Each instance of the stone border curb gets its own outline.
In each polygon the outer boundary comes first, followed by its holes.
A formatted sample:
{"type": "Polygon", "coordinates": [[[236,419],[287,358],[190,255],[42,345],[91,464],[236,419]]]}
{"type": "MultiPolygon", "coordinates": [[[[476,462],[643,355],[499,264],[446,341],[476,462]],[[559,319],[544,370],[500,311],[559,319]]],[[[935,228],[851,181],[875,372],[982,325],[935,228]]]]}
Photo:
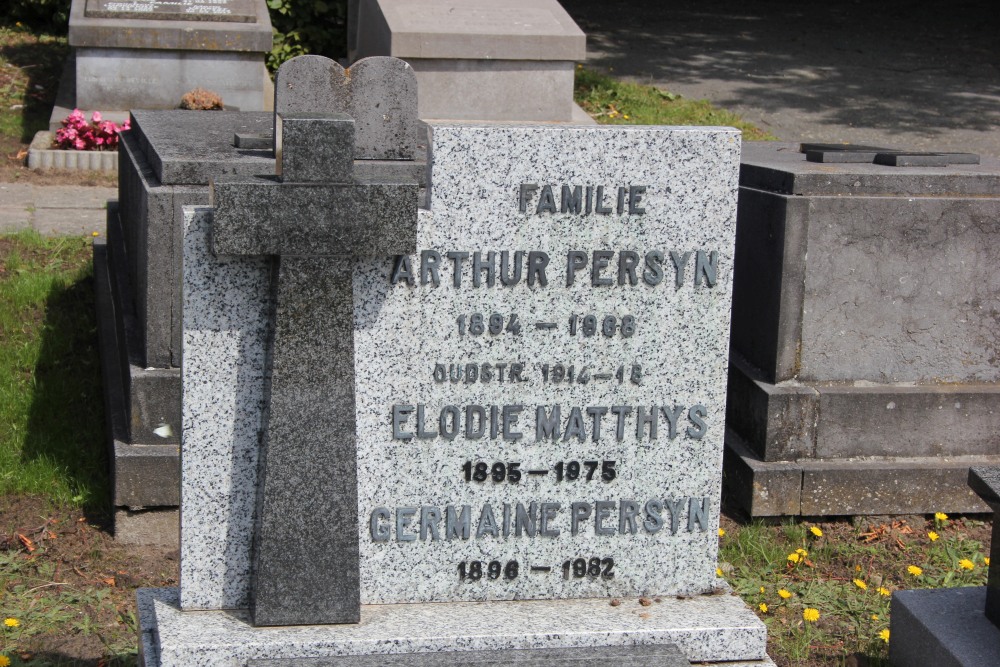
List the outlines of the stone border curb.
{"type": "Polygon", "coordinates": [[[53,144],[54,133],[49,131],[39,131],[31,142],[28,155],[28,168],[33,169],[58,169],[91,170],[113,172],[118,171],[118,151],[82,151],[55,149],[47,148],[53,144]]]}

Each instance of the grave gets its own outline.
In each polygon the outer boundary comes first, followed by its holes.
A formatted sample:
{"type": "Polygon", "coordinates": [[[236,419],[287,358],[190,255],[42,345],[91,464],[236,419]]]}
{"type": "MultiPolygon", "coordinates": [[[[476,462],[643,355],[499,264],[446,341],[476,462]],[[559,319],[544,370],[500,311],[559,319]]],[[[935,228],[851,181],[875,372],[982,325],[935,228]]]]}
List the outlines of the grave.
{"type": "Polygon", "coordinates": [[[352,0],[349,4],[349,56],[351,61],[370,56],[392,56],[406,60],[415,70],[420,89],[418,116],[423,119],[568,122],[589,123],[594,121],[573,102],[575,63],[586,60],[585,35],[556,0],[470,0],[460,3],[435,0],[414,3],[403,0],[352,0]]]}
{"type": "Polygon", "coordinates": [[[694,661],[767,666],[765,627],[716,574],[739,132],[729,128],[492,126],[432,123],[427,156],[420,155],[413,70],[397,59],[371,58],[352,65],[349,79],[333,61],[312,57],[288,61],[278,73],[273,174],[213,176],[211,207],[185,207],[183,237],[183,435],[181,581],[177,588],[139,592],[144,665],[588,664],[682,665],[694,661]],[[300,84],[317,78],[333,83],[323,92],[300,84]]]}
{"type": "MultiPolygon", "coordinates": [[[[1000,574],[990,567],[987,586],[895,591],[891,604],[890,660],[895,667],[920,667],[927,665],[946,667],[975,667],[1000,664],[1000,574]]],[[[1000,524],[997,514],[1000,509],[1000,467],[978,467],[968,470],[968,485],[993,509],[993,527],[990,550],[991,562],[1000,554],[1000,524]]]]}
{"type": "Polygon", "coordinates": [[[207,204],[209,175],[226,173],[249,175],[275,170],[272,151],[234,148],[233,135],[271,133],[272,113],[213,111],[133,111],[131,131],[123,133],[119,149],[120,170],[118,202],[109,202],[106,235],[95,240],[95,275],[109,458],[112,462],[116,539],[129,543],[177,544],[179,492],[181,305],[180,290],[182,209],[184,205],[207,204]]]}
{"type": "Polygon", "coordinates": [[[228,109],[251,111],[269,109],[273,94],[263,59],[272,47],[272,29],[265,0],[72,0],[69,24],[69,43],[72,49],[50,124],[53,131],[72,108],[110,112],[110,118],[130,109],[177,109],[184,94],[198,86],[219,93],[228,109]]]}
{"type": "Polygon", "coordinates": [[[996,268],[1000,255],[1000,161],[967,154],[917,153],[872,146],[768,144],[745,144],[742,153],[734,284],[732,346],[727,423],[726,483],[733,497],[754,516],[896,514],[987,511],[986,505],[964,484],[969,466],[1000,464],[996,435],[1000,428],[1000,375],[996,331],[1000,289],[996,268]]]}

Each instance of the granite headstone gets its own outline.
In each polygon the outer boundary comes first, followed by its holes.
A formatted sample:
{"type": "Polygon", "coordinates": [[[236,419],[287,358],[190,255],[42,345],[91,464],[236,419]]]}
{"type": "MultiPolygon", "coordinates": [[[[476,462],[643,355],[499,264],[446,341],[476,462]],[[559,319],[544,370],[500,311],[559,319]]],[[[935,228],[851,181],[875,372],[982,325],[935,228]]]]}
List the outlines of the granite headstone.
{"type": "MultiPolygon", "coordinates": [[[[410,238],[394,204],[369,200],[355,208],[294,205],[303,192],[353,192],[403,187],[398,177],[361,176],[323,163],[298,164],[296,173],[339,174],[340,186],[283,176],[259,179],[254,187],[217,178],[213,208],[187,209],[184,243],[183,468],[181,592],[146,592],[141,598],[147,665],[209,664],[361,654],[585,647],[675,643],[689,660],[765,662],[763,627],[739,599],[728,595],[715,575],[739,133],[727,128],[485,126],[433,124],[426,207],[411,203],[416,225],[410,238]],[[359,623],[255,631],[244,612],[187,614],[199,610],[243,610],[253,603],[264,563],[302,581],[338,580],[330,605],[360,600],[359,623]],[[261,551],[266,520],[277,526],[291,548],[261,551]],[[282,289],[285,254],[307,266],[296,284],[282,289]],[[269,513],[260,503],[272,493],[282,494],[290,511],[269,513]],[[321,557],[298,551],[298,544],[313,538],[330,546],[321,557]],[[287,441],[312,442],[289,457],[271,458],[287,441]],[[283,212],[271,195],[284,189],[295,207],[283,212]],[[352,404],[353,414],[338,421],[325,417],[352,404]],[[340,488],[354,474],[356,498],[340,488]]],[[[313,123],[339,132],[349,121],[317,113],[280,114],[275,138],[292,165],[303,146],[286,144],[296,123],[313,123]]],[[[284,589],[288,605],[316,606],[297,584],[284,589]]]]}

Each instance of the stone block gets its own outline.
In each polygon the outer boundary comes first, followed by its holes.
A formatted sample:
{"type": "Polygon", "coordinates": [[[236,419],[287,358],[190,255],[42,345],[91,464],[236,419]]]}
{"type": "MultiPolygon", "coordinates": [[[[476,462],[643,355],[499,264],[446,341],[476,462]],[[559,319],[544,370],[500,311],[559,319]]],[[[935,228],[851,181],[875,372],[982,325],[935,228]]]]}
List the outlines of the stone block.
{"type": "Polygon", "coordinates": [[[176,507],[180,501],[180,488],[178,458],[179,454],[179,445],[134,445],[121,442],[116,440],[115,447],[114,495],[113,500],[115,505],[134,509],[176,507]]]}
{"type": "Polygon", "coordinates": [[[69,45],[75,48],[87,47],[115,49],[138,49],[187,51],[242,52],[254,52],[263,63],[262,56],[272,48],[272,29],[265,0],[254,0],[255,22],[180,21],[176,20],[92,17],[87,15],[87,0],[72,0],[69,27],[69,45]]]}
{"type": "Polygon", "coordinates": [[[312,182],[345,183],[353,180],[354,122],[347,114],[287,114],[275,113],[276,174],[282,182],[312,182]]]}
{"type": "Polygon", "coordinates": [[[147,537],[160,544],[176,544],[177,529],[163,531],[172,524],[176,527],[176,507],[179,503],[179,450],[176,444],[155,445],[130,443],[128,431],[128,406],[123,378],[128,378],[128,372],[123,370],[121,349],[126,343],[119,339],[115,306],[105,238],[96,238],[94,242],[95,283],[99,342],[104,393],[104,405],[107,422],[106,438],[112,469],[112,502],[116,509],[116,522],[120,516],[128,525],[116,526],[116,535],[132,543],[139,543],[147,537]],[[139,510],[160,511],[168,507],[174,514],[133,514],[139,510]]]}
{"type": "Polygon", "coordinates": [[[1000,664],[1000,630],[988,620],[983,612],[986,596],[986,587],[971,587],[930,590],[902,590],[894,592],[892,598],[889,658],[894,667],[980,667],[1000,664]]]}
{"type": "Polygon", "coordinates": [[[418,99],[418,116],[423,119],[439,119],[504,121],[508,120],[576,122],[573,92],[575,65],[574,61],[556,62],[540,62],[528,60],[421,59],[408,58],[415,72],[420,92],[418,99]]]}
{"type": "Polygon", "coordinates": [[[742,279],[734,282],[733,329],[733,344],[738,353],[763,374],[762,379],[772,382],[789,379],[798,373],[802,321],[803,295],[808,232],[808,203],[801,198],[778,195],[740,185],[735,270],[742,279]]]}
{"type": "Polygon", "coordinates": [[[264,109],[267,102],[264,83],[268,75],[261,53],[230,51],[169,51],[156,49],[76,47],[76,106],[85,109],[173,109],[178,107],[184,94],[198,86],[218,93],[227,109],[252,111],[264,109]]]}
{"type": "Polygon", "coordinates": [[[438,1],[415,4],[393,0],[360,0],[355,10],[357,27],[351,32],[352,59],[376,55],[400,57],[413,67],[419,87],[418,110],[420,118],[496,120],[567,121],[574,120],[573,83],[575,63],[585,59],[585,35],[556,1],[530,2],[523,0],[486,1],[477,0],[456,5],[438,1]]]}
{"type": "Polygon", "coordinates": [[[242,149],[234,147],[233,138],[236,133],[271,136],[273,131],[273,114],[264,112],[242,113],[223,111],[137,110],[132,113],[132,129],[129,134],[134,134],[139,144],[141,152],[159,183],[165,185],[192,185],[207,186],[211,177],[225,175],[251,176],[261,174],[273,174],[275,170],[273,152],[269,149],[242,149]]]}
{"type": "Polygon", "coordinates": [[[1000,431],[1000,384],[969,383],[956,385],[886,386],[818,386],[818,418],[816,422],[816,458],[887,456],[894,457],[923,457],[988,456],[997,454],[996,434],[1000,431]]]}
{"type": "MultiPolygon", "coordinates": [[[[749,452],[728,458],[736,481],[753,469],[759,478],[770,463],[797,462],[802,473],[801,512],[835,514],[913,512],[912,504],[892,497],[899,492],[871,467],[876,461],[899,476],[895,483],[910,490],[916,506],[970,511],[983,506],[968,495],[957,471],[966,460],[992,461],[996,456],[995,437],[1000,418],[994,312],[1000,310],[996,266],[1000,215],[1000,161],[951,155],[947,167],[877,165],[884,150],[873,147],[811,146],[811,158],[796,145],[746,144],[742,153],[733,306],[733,342],[727,422],[742,438],[749,452]],[[850,484],[861,484],[858,498],[850,498],[850,484]],[[842,508],[823,498],[844,498],[842,508]]],[[[757,498],[754,485],[739,484],[747,501],[757,498]]]]}
{"type": "Polygon", "coordinates": [[[827,460],[802,462],[802,482],[800,514],[806,516],[885,514],[927,514],[939,511],[958,513],[980,513],[988,511],[988,506],[969,490],[965,483],[969,466],[995,463],[995,457],[950,457],[944,460],[932,457],[882,460],[827,460]]]}
{"type": "Polygon", "coordinates": [[[180,511],[175,507],[167,507],[134,511],[126,508],[115,508],[115,540],[123,544],[150,545],[157,545],[165,547],[176,547],[178,543],[180,527],[179,523],[180,511]]]}
{"type": "Polygon", "coordinates": [[[904,197],[912,196],[957,197],[996,196],[1000,189],[1000,159],[983,157],[978,165],[953,165],[946,169],[938,167],[909,167],[901,170],[873,164],[852,164],[845,167],[808,162],[799,150],[799,144],[772,142],[746,142],[743,146],[740,173],[740,186],[783,194],[809,196],[881,196],[904,197]]]}
{"type": "Polygon", "coordinates": [[[739,436],[731,429],[727,428],[725,445],[723,482],[727,495],[754,517],[775,516],[797,516],[801,514],[802,469],[796,462],[763,462],[751,452],[739,436]]]}
{"type": "Polygon", "coordinates": [[[766,657],[766,628],[737,596],[722,594],[683,599],[667,598],[649,607],[641,607],[636,598],[625,599],[619,607],[611,606],[607,599],[577,600],[437,603],[363,606],[360,624],[254,629],[242,611],[180,612],[176,589],[140,589],[137,596],[145,667],[188,667],[194,664],[246,664],[252,660],[299,656],[326,657],[366,654],[435,653],[443,651],[510,650],[542,648],[557,649],[603,645],[612,647],[670,643],[676,645],[689,662],[731,661],[735,664],[774,665],[766,657]]]}
{"type": "Polygon", "coordinates": [[[299,56],[284,63],[276,75],[275,114],[298,113],[341,113],[350,116],[355,121],[354,156],[356,160],[415,160],[418,134],[417,100],[417,83],[411,65],[393,58],[376,56],[359,60],[352,65],[349,72],[331,59],[319,56],[299,56]],[[351,91],[365,91],[361,95],[351,91]]]}
{"type": "Polygon", "coordinates": [[[816,454],[817,425],[820,420],[820,395],[816,388],[796,383],[771,384],[755,378],[759,374],[734,352],[730,358],[726,422],[735,430],[742,435],[745,443],[763,461],[793,461],[802,458],[813,458],[816,454]]]}
{"type": "Polygon", "coordinates": [[[390,655],[370,655],[288,659],[279,658],[251,660],[247,667],[450,667],[462,665],[545,667],[604,667],[610,663],[620,667],[690,667],[690,663],[684,654],[671,644],[608,647],[604,646],[559,649],[547,648],[506,650],[449,651],[429,653],[413,653],[390,655]]]}
{"type": "Polygon", "coordinates": [[[882,457],[862,459],[807,459],[765,462],[752,452],[732,428],[726,433],[726,450],[724,463],[725,485],[730,497],[753,516],[825,516],[925,514],[941,511],[956,513],[984,513],[989,508],[965,486],[964,481],[969,466],[999,464],[998,456],[956,457],[943,460],[933,457],[882,457]]]}
{"type": "Polygon", "coordinates": [[[989,313],[1000,311],[1000,278],[994,268],[1000,261],[1000,225],[1000,189],[993,198],[923,197],[810,197],[802,323],[797,378],[802,381],[845,381],[945,383],[996,382],[1000,377],[1000,364],[996,363],[1000,347],[994,335],[997,320],[989,313]],[[915,267],[933,267],[930,273],[915,267]]]}
{"type": "MultiPolygon", "coordinates": [[[[74,51],[73,90],[60,102],[84,109],[108,111],[138,108],[177,108],[183,95],[198,86],[218,93],[229,108],[252,111],[269,109],[271,89],[263,58],[272,46],[271,24],[265,0],[247,0],[239,12],[228,15],[250,21],[174,20],[160,12],[149,14],[158,18],[140,18],[103,11],[99,0],[72,0],[69,25],[69,42],[74,51]]],[[[178,8],[176,3],[131,3],[118,9],[159,7],[169,14],[178,8]]],[[[226,10],[222,3],[185,4],[188,13],[197,9],[226,10]]]]}
{"type": "Polygon", "coordinates": [[[414,246],[419,189],[416,184],[372,184],[361,190],[352,184],[333,188],[326,184],[282,183],[272,177],[247,180],[221,177],[212,183],[211,203],[221,212],[215,218],[212,241],[213,252],[221,255],[336,254],[369,256],[410,252],[414,246]]]}
{"type": "Polygon", "coordinates": [[[95,18],[123,18],[153,20],[224,21],[231,21],[247,23],[254,22],[257,18],[257,3],[253,0],[213,0],[188,2],[181,6],[170,0],[139,0],[131,2],[122,2],[118,0],[86,0],[85,16],[95,18]]]}

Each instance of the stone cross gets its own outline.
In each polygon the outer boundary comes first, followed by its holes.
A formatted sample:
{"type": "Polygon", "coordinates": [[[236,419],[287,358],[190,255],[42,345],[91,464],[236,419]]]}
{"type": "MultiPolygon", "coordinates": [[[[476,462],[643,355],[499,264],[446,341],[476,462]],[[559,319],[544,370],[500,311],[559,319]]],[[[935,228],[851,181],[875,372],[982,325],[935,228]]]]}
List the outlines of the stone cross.
{"type": "Polygon", "coordinates": [[[269,349],[250,584],[250,613],[254,625],[357,623],[360,619],[352,274],[356,258],[408,254],[415,251],[420,164],[414,160],[417,130],[415,77],[406,62],[390,58],[363,59],[348,72],[329,59],[308,55],[285,63],[276,75],[275,136],[276,175],[245,179],[222,176],[210,185],[214,215],[212,249],[216,255],[273,256],[272,291],[274,309],[269,349]]]}

